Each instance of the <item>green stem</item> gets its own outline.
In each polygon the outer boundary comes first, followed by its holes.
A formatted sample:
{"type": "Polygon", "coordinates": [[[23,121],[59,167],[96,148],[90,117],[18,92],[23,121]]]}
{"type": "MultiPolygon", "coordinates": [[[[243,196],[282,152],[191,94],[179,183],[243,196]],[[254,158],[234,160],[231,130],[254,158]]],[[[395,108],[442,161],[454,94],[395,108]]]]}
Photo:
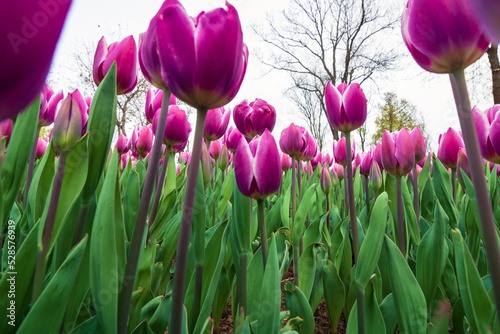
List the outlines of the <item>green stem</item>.
{"type": "MultiPolygon", "coordinates": [[[[327,228],[329,236],[331,235],[331,229],[330,214],[329,195],[330,194],[325,194],[326,198],[326,202],[327,220],[327,228]]],[[[332,247],[328,246],[328,257],[331,261],[332,259],[332,255],[331,248],[332,247]]]]}
{"type": "Polygon", "coordinates": [[[348,194],[349,212],[352,234],[353,234],[354,254],[356,262],[358,255],[360,246],[359,241],[357,222],[355,205],[354,194],[353,182],[351,150],[350,132],[345,132],[346,146],[346,168],[347,176],[343,179],[347,181],[348,194]]]}
{"type": "MultiPolygon", "coordinates": [[[[294,227],[295,222],[296,206],[296,176],[295,157],[292,157],[292,187],[291,191],[292,203],[292,232],[294,227]]],[[[298,251],[299,251],[295,246],[293,250],[294,254],[293,266],[294,282],[295,286],[299,285],[298,259],[298,251]]],[[[291,236],[294,237],[295,239],[295,236],[291,236]]]]}
{"type": "Polygon", "coordinates": [[[238,291],[239,299],[239,303],[241,309],[242,307],[244,314],[246,314],[247,308],[247,270],[248,254],[244,252],[240,254],[240,277],[238,286],[239,292],[238,291]]]}
{"type": "Polygon", "coordinates": [[[406,246],[404,230],[403,206],[402,199],[402,193],[401,176],[396,176],[397,196],[397,215],[399,246],[400,250],[404,257],[406,256],[406,246]]]}
{"type": "Polygon", "coordinates": [[[172,305],[172,311],[170,317],[169,327],[169,332],[174,333],[181,333],[182,329],[182,316],[184,300],[185,281],[186,277],[188,249],[189,245],[195,194],[201,155],[202,141],[207,109],[198,108],[197,113],[197,117],[191,162],[189,166],[189,172],[186,187],[186,192],[184,198],[184,203],[178,242],[175,273],[173,286],[172,305]]]}
{"type": "Polygon", "coordinates": [[[365,196],[365,203],[366,207],[367,219],[368,220],[370,209],[369,191],[368,176],[364,175],[363,176],[363,180],[365,196]]]}
{"type": "Polygon", "coordinates": [[[419,231],[420,233],[419,218],[420,220],[419,205],[419,194],[418,185],[417,164],[415,164],[413,168],[413,180],[414,200],[414,209],[416,217],[417,225],[419,231]]]}
{"type": "MultiPolygon", "coordinates": [[[[216,209],[216,204],[217,198],[214,196],[212,196],[213,200],[212,205],[212,225],[210,226],[214,226],[215,224],[216,219],[215,215],[216,209]]],[[[214,184],[214,179],[216,184],[217,180],[217,174],[218,160],[215,160],[214,176],[212,180],[212,184],[214,184]]],[[[215,184],[212,188],[212,191],[216,190],[215,189],[215,184]]]]}
{"type": "Polygon", "coordinates": [[[90,203],[81,206],[79,210],[77,225],[75,229],[75,231],[73,239],[73,246],[74,246],[79,242],[82,240],[84,232],[86,220],[88,215],[88,212],[90,207],[90,203]]]}
{"type": "Polygon", "coordinates": [[[365,333],[365,305],[364,294],[362,290],[357,286],[356,287],[356,292],[358,323],[358,334],[365,333]]]}
{"type": "Polygon", "coordinates": [[[452,189],[452,193],[454,204],[456,204],[456,168],[451,168],[451,179],[452,189]]]}
{"type": "Polygon", "coordinates": [[[46,259],[48,252],[57,209],[64,173],[65,165],[67,156],[67,152],[61,152],[60,155],[50,200],[43,232],[42,237],[42,248],[38,250],[36,268],[33,286],[32,305],[34,304],[40,295],[43,289],[43,285],[46,269],[46,259]]]}
{"type": "Polygon", "coordinates": [[[477,134],[468,94],[464,70],[460,69],[450,74],[451,82],[465,145],[477,203],[479,210],[480,219],[484,242],[494,295],[498,320],[500,321],[500,252],[498,240],[498,236],[489,199],[489,193],[484,172],[483,158],[481,157],[477,134]]]}
{"type": "MultiPolygon", "coordinates": [[[[165,154],[163,161],[161,173],[156,185],[155,195],[151,210],[150,216],[148,220],[148,231],[149,231],[156,217],[158,207],[163,187],[169,160],[170,151],[171,147],[166,145],[165,154]]],[[[149,240],[149,233],[148,238],[149,240]]]]}
{"type": "MultiPolygon", "coordinates": [[[[132,292],[142,245],[147,216],[149,209],[150,201],[158,171],[159,160],[162,146],[164,131],[159,131],[155,138],[145,177],[138,211],[131,240],[121,291],[119,297],[118,326],[118,333],[123,334],[127,332],[129,313],[131,302],[132,292]]],[[[169,90],[164,90],[158,125],[158,129],[164,129],[166,124],[169,102],[171,94],[169,90]]]]}
{"type": "Polygon", "coordinates": [[[265,221],[264,208],[264,203],[262,199],[258,199],[260,200],[257,200],[258,206],[258,220],[261,240],[262,248],[263,263],[264,271],[265,271],[268,253],[267,234],[265,221]]]}
{"type": "Polygon", "coordinates": [[[37,145],[39,137],[40,131],[40,126],[38,126],[36,132],[35,139],[30,156],[29,160],[27,176],[26,177],[26,184],[24,192],[23,205],[24,208],[26,208],[28,196],[28,194],[30,187],[33,175],[34,167],[36,156],[37,145]]]}
{"type": "Polygon", "coordinates": [[[348,214],[348,194],[347,177],[346,167],[344,165],[344,178],[343,182],[344,188],[344,202],[343,200],[344,208],[344,215],[347,216],[348,214]]]}

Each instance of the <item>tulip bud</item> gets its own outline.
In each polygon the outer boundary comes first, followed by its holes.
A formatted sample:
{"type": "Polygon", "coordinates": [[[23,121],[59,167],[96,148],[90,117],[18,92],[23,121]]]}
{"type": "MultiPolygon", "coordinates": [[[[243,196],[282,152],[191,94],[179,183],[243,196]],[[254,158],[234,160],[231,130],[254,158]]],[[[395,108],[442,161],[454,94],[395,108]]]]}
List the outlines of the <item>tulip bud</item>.
{"type": "Polygon", "coordinates": [[[380,170],[383,170],[382,155],[382,145],[383,144],[379,143],[372,149],[372,160],[376,162],[378,165],[380,170]]]}
{"type": "Polygon", "coordinates": [[[37,143],[36,152],[36,159],[38,159],[42,157],[45,153],[48,145],[48,141],[42,138],[39,138],[37,143]]]}
{"type": "Polygon", "coordinates": [[[328,195],[331,191],[332,187],[332,183],[331,179],[330,174],[327,167],[325,166],[323,166],[321,175],[320,180],[321,188],[325,195],[328,195]]]}
{"type": "Polygon", "coordinates": [[[86,112],[87,107],[83,98],[79,91],[75,90],[73,93],[69,93],[67,97],[60,102],[54,124],[52,138],[53,144],[55,149],[60,152],[67,152],[71,150],[79,140],[81,138],[82,126],[82,122],[83,118],[82,114],[86,112]]]}
{"type": "Polygon", "coordinates": [[[121,134],[118,139],[116,145],[117,150],[118,154],[123,154],[127,153],[130,149],[131,145],[131,141],[126,137],[122,134],[121,134]]]}
{"type": "Polygon", "coordinates": [[[298,160],[305,161],[309,161],[315,157],[317,153],[317,145],[315,140],[313,136],[312,136],[306,131],[305,130],[304,137],[306,140],[307,144],[305,150],[297,154],[296,159],[298,160]]]}
{"type": "Polygon", "coordinates": [[[226,138],[225,142],[229,151],[233,153],[235,153],[239,142],[244,136],[241,134],[237,128],[230,127],[228,131],[227,131],[225,135],[226,138]]]}
{"type": "Polygon", "coordinates": [[[222,137],[226,131],[228,127],[231,112],[228,107],[227,110],[223,107],[220,108],[208,110],[205,123],[204,130],[204,139],[210,141],[216,140],[222,137]]]}
{"type": "Polygon", "coordinates": [[[363,157],[359,165],[360,169],[360,174],[368,176],[369,175],[372,162],[372,155],[371,151],[368,151],[363,157]]]}
{"type": "Polygon", "coordinates": [[[282,153],[281,154],[281,163],[282,171],[285,172],[289,170],[292,166],[292,159],[288,154],[282,153]]]}
{"type": "Polygon", "coordinates": [[[310,161],[311,165],[313,168],[314,170],[321,162],[322,164],[323,157],[322,159],[322,154],[321,152],[317,152],[316,156],[310,161]]]}
{"type": "Polygon", "coordinates": [[[218,164],[219,169],[220,169],[223,171],[225,171],[228,167],[230,164],[230,154],[231,154],[228,150],[226,145],[223,145],[220,154],[218,164]]]}
{"type": "Polygon", "coordinates": [[[417,163],[424,159],[426,154],[426,140],[421,131],[419,127],[415,127],[410,133],[410,134],[413,144],[415,155],[415,163],[417,163]]]}
{"type": "Polygon", "coordinates": [[[133,131],[132,137],[131,142],[132,140],[131,146],[137,153],[143,157],[151,150],[153,142],[153,132],[149,126],[146,125],[141,127],[137,126],[133,131]]]}
{"type": "MultiPolygon", "coordinates": [[[[9,118],[2,121],[0,121],[0,142],[2,141],[5,136],[5,147],[7,147],[9,143],[12,132],[13,127],[13,123],[11,119],[10,120],[9,118]]],[[[4,147],[1,144],[0,147],[4,147]]]]}
{"type": "Polygon", "coordinates": [[[56,112],[59,102],[63,99],[64,95],[62,91],[56,94],[52,94],[48,93],[46,103],[43,104],[43,107],[41,106],[38,123],[38,127],[48,126],[53,124],[56,114],[56,112]]]}
{"type": "Polygon", "coordinates": [[[375,190],[379,189],[382,185],[382,177],[380,169],[378,165],[375,161],[373,161],[370,168],[369,177],[369,183],[371,187],[375,190]]]}
{"type": "Polygon", "coordinates": [[[280,137],[279,144],[282,151],[292,157],[295,157],[306,150],[308,144],[308,140],[305,136],[305,128],[299,126],[295,126],[292,122],[291,125],[283,130],[280,137]]]}
{"type": "MultiPolygon", "coordinates": [[[[192,129],[186,115],[185,111],[181,109],[176,105],[171,105],[168,110],[167,119],[164,131],[163,143],[168,146],[180,145],[187,141],[190,133],[192,129]]],[[[153,120],[152,126],[155,136],[158,130],[157,127],[159,119],[160,113],[156,113],[153,120]]]]}
{"type": "Polygon", "coordinates": [[[335,87],[328,81],[325,91],[325,101],[327,113],[327,117],[330,124],[335,130],[345,132],[350,132],[361,127],[366,120],[367,116],[367,100],[363,92],[358,83],[353,83],[349,85],[342,83],[337,87],[335,87]]]}
{"type": "Polygon", "coordinates": [[[222,147],[222,146],[221,142],[218,140],[216,140],[211,142],[210,141],[209,150],[210,155],[214,160],[218,160],[221,153],[222,147]]]}
{"type": "Polygon", "coordinates": [[[464,186],[464,182],[462,176],[462,174],[460,170],[463,170],[465,174],[470,178],[468,179],[472,179],[470,170],[467,156],[466,152],[464,148],[460,148],[458,152],[457,165],[457,169],[458,179],[460,183],[464,186]]]}
{"type": "Polygon", "coordinates": [[[443,163],[443,165],[449,168],[457,168],[458,153],[460,149],[465,147],[462,137],[458,132],[451,128],[449,128],[447,132],[439,138],[439,146],[437,156],[439,160],[443,163]]]}
{"type": "Polygon", "coordinates": [[[342,181],[344,178],[344,166],[343,166],[339,164],[335,163],[334,165],[334,169],[337,175],[339,180],[342,181]]]}
{"type": "Polygon", "coordinates": [[[339,182],[339,178],[337,173],[334,167],[332,166],[330,169],[331,179],[332,185],[335,189],[338,186],[339,182]]]}
{"type": "Polygon", "coordinates": [[[407,130],[403,127],[399,132],[394,132],[391,134],[385,129],[382,139],[382,161],[385,171],[393,175],[400,176],[407,175],[412,169],[415,163],[415,155],[412,142],[411,137],[407,130]]]}
{"type": "Polygon", "coordinates": [[[272,106],[262,99],[257,99],[249,104],[247,100],[242,101],[240,104],[236,105],[233,111],[233,118],[237,128],[243,135],[250,139],[257,135],[262,135],[265,129],[268,129],[271,133],[274,128],[276,121],[276,112],[273,106],[272,106]]]}
{"type": "MultiPolygon", "coordinates": [[[[344,167],[347,163],[346,144],[346,142],[345,137],[340,138],[340,139],[338,143],[334,144],[334,157],[336,162],[344,167]]],[[[354,160],[355,156],[355,143],[353,140],[351,147],[351,160],[354,160]]]]}

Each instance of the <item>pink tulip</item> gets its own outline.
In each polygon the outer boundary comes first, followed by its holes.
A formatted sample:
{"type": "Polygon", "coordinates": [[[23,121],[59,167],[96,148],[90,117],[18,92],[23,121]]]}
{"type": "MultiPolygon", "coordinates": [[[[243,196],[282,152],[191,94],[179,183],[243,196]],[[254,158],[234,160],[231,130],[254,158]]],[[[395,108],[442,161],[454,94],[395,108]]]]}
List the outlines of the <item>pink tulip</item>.
{"type": "Polygon", "coordinates": [[[341,165],[337,163],[334,163],[333,166],[332,166],[335,172],[336,173],[339,180],[343,180],[344,178],[344,166],[341,165]]]}
{"type": "Polygon", "coordinates": [[[318,151],[314,158],[310,161],[311,164],[314,170],[319,164],[322,164],[323,158],[322,153],[318,151]]]}
{"type": "Polygon", "coordinates": [[[295,126],[293,122],[291,125],[283,130],[280,137],[279,144],[282,151],[292,157],[296,157],[296,156],[305,151],[308,145],[308,141],[305,135],[305,128],[299,126],[295,126]]]}
{"type": "Polygon", "coordinates": [[[270,132],[266,129],[261,137],[257,136],[249,143],[241,139],[235,155],[235,162],[234,160],[236,182],[241,193],[246,196],[259,200],[264,198],[278,191],[281,183],[282,173],[278,148],[274,139],[270,132]]]}
{"type": "Polygon", "coordinates": [[[0,1],[0,51],[0,121],[13,117],[26,108],[39,95],[48,73],[58,39],[72,1],[50,1],[26,0],[24,1],[0,1]]]}
{"type": "Polygon", "coordinates": [[[86,113],[87,106],[83,97],[79,91],[75,90],[73,93],[69,93],[68,96],[59,103],[54,124],[52,139],[54,147],[58,152],[68,152],[74,147],[81,137],[82,131],[83,121],[86,121],[88,117],[86,113]]]}
{"type": "MultiPolygon", "coordinates": [[[[345,137],[341,137],[338,143],[334,143],[334,158],[337,163],[343,166],[347,164],[346,143],[345,137]]],[[[354,160],[355,156],[355,144],[353,140],[351,147],[351,160],[354,160]]]]}
{"type": "Polygon", "coordinates": [[[212,141],[221,138],[227,130],[231,113],[229,108],[220,107],[220,108],[208,110],[205,123],[204,130],[204,139],[212,141]]]}
{"type": "Polygon", "coordinates": [[[222,144],[220,140],[213,140],[215,141],[211,141],[209,147],[209,153],[212,158],[212,159],[217,160],[219,159],[221,152],[222,148],[222,144]]]}
{"type": "Polygon", "coordinates": [[[179,163],[184,163],[185,165],[189,165],[191,158],[191,152],[180,152],[179,155],[179,163]]]}
{"type": "Polygon", "coordinates": [[[45,153],[48,145],[48,141],[46,139],[40,138],[39,138],[37,143],[36,152],[36,159],[40,159],[45,153]]]}
{"type": "Polygon", "coordinates": [[[281,153],[281,163],[282,171],[286,172],[287,171],[292,167],[292,159],[289,154],[281,153]]]}
{"type": "MultiPolygon", "coordinates": [[[[147,92],[145,108],[145,115],[148,122],[152,123],[154,117],[158,110],[162,109],[161,108],[163,96],[163,90],[159,89],[153,92],[153,88],[151,86],[147,92]]],[[[175,105],[177,104],[175,96],[171,94],[169,105],[175,105]]]]}
{"type": "Polygon", "coordinates": [[[327,154],[322,156],[322,164],[328,166],[326,167],[330,167],[333,163],[333,159],[328,152],[327,154]]]}
{"type": "Polygon", "coordinates": [[[317,146],[315,138],[306,131],[305,130],[304,137],[306,139],[307,143],[305,150],[297,154],[296,157],[297,160],[305,161],[309,161],[315,157],[317,153],[317,146]]]}
{"type": "Polygon", "coordinates": [[[234,98],[240,88],[247,66],[248,50],[243,41],[243,35],[238,14],[234,7],[227,2],[227,10],[220,8],[207,12],[202,12],[195,18],[190,17],[178,1],[169,1],[158,15],[156,26],[156,40],[162,70],[161,74],[164,81],[175,96],[195,108],[215,109],[224,106],[234,98]]]}
{"type": "Polygon", "coordinates": [[[459,180],[461,180],[462,176],[460,170],[463,170],[467,176],[471,179],[472,179],[468,161],[467,154],[465,148],[460,148],[458,152],[457,165],[457,172],[459,180]]]}
{"type": "Polygon", "coordinates": [[[342,83],[337,87],[335,87],[328,81],[325,91],[325,100],[328,120],[331,126],[337,131],[348,132],[355,130],[363,125],[367,117],[367,100],[359,84],[355,83],[349,85],[342,83]]]}
{"type": "Polygon", "coordinates": [[[494,163],[500,163],[500,105],[496,105],[486,110],[485,114],[482,112],[475,106],[472,110],[473,114],[478,136],[479,144],[483,158],[494,163]]]}
{"type": "Polygon", "coordinates": [[[171,147],[171,151],[173,154],[178,153],[180,153],[184,151],[187,145],[188,141],[188,139],[187,138],[184,142],[178,145],[174,145],[171,147]]]}
{"type": "Polygon", "coordinates": [[[94,81],[98,86],[104,78],[114,62],[116,61],[117,65],[117,93],[118,95],[130,93],[135,87],[137,83],[137,47],[133,36],[128,36],[120,42],[115,42],[108,46],[105,37],[101,38],[97,46],[94,58],[93,69],[93,75],[94,81]]]}
{"type": "Polygon", "coordinates": [[[485,30],[488,35],[493,42],[498,43],[500,42],[500,22],[498,18],[500,17],[500,3],[496,0],[468,0],[469,4],[473,9],[476,15],[478,21],[482,26],[485,30]]]}
{"type": "Polygon", "coordinates": [[[426,138],[423,136],[421,131],[419,127],[415,127],[410,133],[411,138],[412,140],[415,153],[415,162],[417,163],[424,159],[426,154],[426,138]]]}
{"type": "Polygon", "coordinates": [[[392,134],[385,130],[382,139],[382,161],[385,171],[393,175],[400,176],[407,175],[412,169],[415,164],[415,154],[411,137],[407,130],[403,127],[399,132],[393,132],[392,134]]]}
{"type": "Polygon", "coordinates": [[[402,17],[402,35],[405,43],[416,62],[425,70],[436,73],[450,73],[457,68],[465,68],[479,59],[488,48],[490,43],[478,21],[477,21],[467,0],[409,0],[406,9],[402,17]]]}
{"type": "Polygon", "coordinates": [[[371,151],[367,151],[369,152],[365,153],[359,165],[360,169],[360,174],[368,176],[370,172],[370,170],[372,163],[372,153],[371,151]]]}
{"type": "Polygon", "coordinates": [[[244,136],[240,133],[238,129],[231,126],[226,132],[224,136],[224,140],[230,152],[235,153],[236,150],[239,142],[244,136]]]}
{"type": "Polygon", "coordinates": [[[12,132],[13,127],[13,123],[11,119],[7,118],[7,119],[0,121],[0,142],[4,136],[6,139],[5,146],[7,147],[9,143],[12,132]]]}
{"type": "Polygon", "coordinates": [[[272,106],[262,99],[257,99],[249,104],[247,100],[242,101],[242,102],[234,107],[233,114],[233,118],[237,128],[243,135],[249,138],[253,138],[256,134],[261,135],[267,128],[271,133],[274,128],[276,121],[276,112],[273,106],[272,106]]]}
{"type": "Polygon", "coordinates": [[[372,160],[376,162],[378,165],[380,170],[383,170],[382,155],[382,145],[383,144],[379,143],[375,146],[372,145],[372,160]]]}
{"type": "Polygon", "coordinates": [[[332,183],[331,179],[330,174],[327,167],[323,165],[320,180],[320,182],[321,188],[325,195],[329,194],[332,188],[332,183]]]}
{"type": "MultiPolygon", "coordinates": [[[[45,101],[41,105],[39,116],[38,125],[40,127],[48,126],[53,124],[56,114],[56,112],[59,102],[63,99],[64,95],[62,91],[56,94],[54,94],[51,88],[47,84],[47,92],[45,101]]],[[[43,95],[42,98],[43,100],[43,95]]]]}
{"type": "MultiPolygon", "coordinates": [[[[178,145],[182,144],[188,140],[189,135],[192,130],[185,111],[181,109],[176,105],[170,105],[168,110],[167,119],[164,131],[163,144],[170,146],[178,145]]],[[[152,125],[153,132],[156,136],[158,129],[157,129],[160,113],[156,113],[154,117],[152,125]]]]}
{"type": "Polygon", "coordinates": [[[132,141],[131,145],[135,152],[136,152],[143,157],[151,150],[153,142],[153,133],[150,127],[146,125],[142,126],[143,127],[138,126],[134,128],[131,141],[132,141]]]}
{"type": "Polygon", "coordinates": [[[130,149],[131,145],[131,141],[126,137],[122,134],[121,134],[118,139],[116,144],[117,152],[120,154],[126,154],[130,149]]]}
{"type": "Polygon", "coordinates": [[[382,185],[382,175],[378,164],[374,161],[372,161],[372,163],[370,167],[369,176],[369,182],[370,186],[374,189],[379,189],[382,185]]]}
{"type": "Polygon", "coordinates": [[[451,128],[449,128],[447,132],[439,138],[439,146],[438,150],[437,157],[443,164],[445,166],[449,168],[457,168],[458,153],[460,149],[465,147],[462,137],[458,132],[451,128]]]}

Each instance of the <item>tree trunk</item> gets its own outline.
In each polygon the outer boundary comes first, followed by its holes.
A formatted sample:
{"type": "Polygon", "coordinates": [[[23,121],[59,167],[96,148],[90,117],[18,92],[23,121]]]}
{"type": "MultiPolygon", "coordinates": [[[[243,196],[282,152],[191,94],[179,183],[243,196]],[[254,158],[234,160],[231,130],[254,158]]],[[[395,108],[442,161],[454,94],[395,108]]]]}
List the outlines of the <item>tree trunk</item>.
{"type": "Polygon", "coordinates": [[[498,55],[498,44],[492,44],[490,48],[489,48],[487,52],[491,70],[492,74],[492,85],[493,89],[492,89],[494,104],[500,104],[500,65],[498,55]]]}

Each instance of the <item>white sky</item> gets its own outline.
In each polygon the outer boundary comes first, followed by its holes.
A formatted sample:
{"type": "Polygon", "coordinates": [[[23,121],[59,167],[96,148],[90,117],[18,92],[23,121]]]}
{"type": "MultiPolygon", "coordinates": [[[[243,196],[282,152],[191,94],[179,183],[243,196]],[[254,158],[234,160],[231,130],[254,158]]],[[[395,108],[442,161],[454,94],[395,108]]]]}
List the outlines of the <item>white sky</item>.
{"type": "MultiPolygon", "coordinates": [[[[110,32],[120,32],[121,36],[133,35],[137,43],[139,34],[147,29],[150,20],[158,10],[162,2],[161,0],[74,0],[56,52],[52,72],[66,71],[75,43],[82,41],[96,43],[105,34],[109,44],[115,41],[108,37],[110,32]]],[[[398,33],[393,46],[401,49],[404,56],[399,70],[386,74],[384,78],[377,81],[379,93],[369,97],[369,107],[370,115],[367,121],[369,133],[373,133],[377,107],[381,104],[384,93],[390,91],[416,105],[426,122],[433,149],[437,150],[437,137],[451,126],[459,130],[459,125],[448,76],[429,74],[422,70],[411,58],[403,43],[398,33]]],[[[305,122],[299,118],[297,109],[284,95],[284,90],[291,85],[286,74],[273,72],[271,74],[263,75],[267,70],[251,52],[259,47],[258,40],[253,34],[250,28],[251,24],[264,18],[267,12],[271,13],[285,7],[288,0],[233,0],[232,3],[238,11],[243,26],[244,40],[250,51],[250,57],[246,75],[238,95],[229,105],[230,109],[244,99],[252,101],[256,98],[262,98],[275,107],[278,119],[273,134],[278,140],[282,129],[286,127],[292,122],[305,126],[305,122]]],[[[225,0],[181,0],[190,15],[195,16],[201,11],[224,6],[225,0]]],[[[491,98],[482,98],[480,102],[471,101],[472,105],[477,104],[483,109],[488,108],[492,102],[491,98]]],[[[386,0],[399,2],[404,9],[405,0],[386,0]]],[[[331,146],[329,145],[322,151],[331,153],[331,146]]],[[[489,95],[483,91],[479,96],[489,95]]]]}

